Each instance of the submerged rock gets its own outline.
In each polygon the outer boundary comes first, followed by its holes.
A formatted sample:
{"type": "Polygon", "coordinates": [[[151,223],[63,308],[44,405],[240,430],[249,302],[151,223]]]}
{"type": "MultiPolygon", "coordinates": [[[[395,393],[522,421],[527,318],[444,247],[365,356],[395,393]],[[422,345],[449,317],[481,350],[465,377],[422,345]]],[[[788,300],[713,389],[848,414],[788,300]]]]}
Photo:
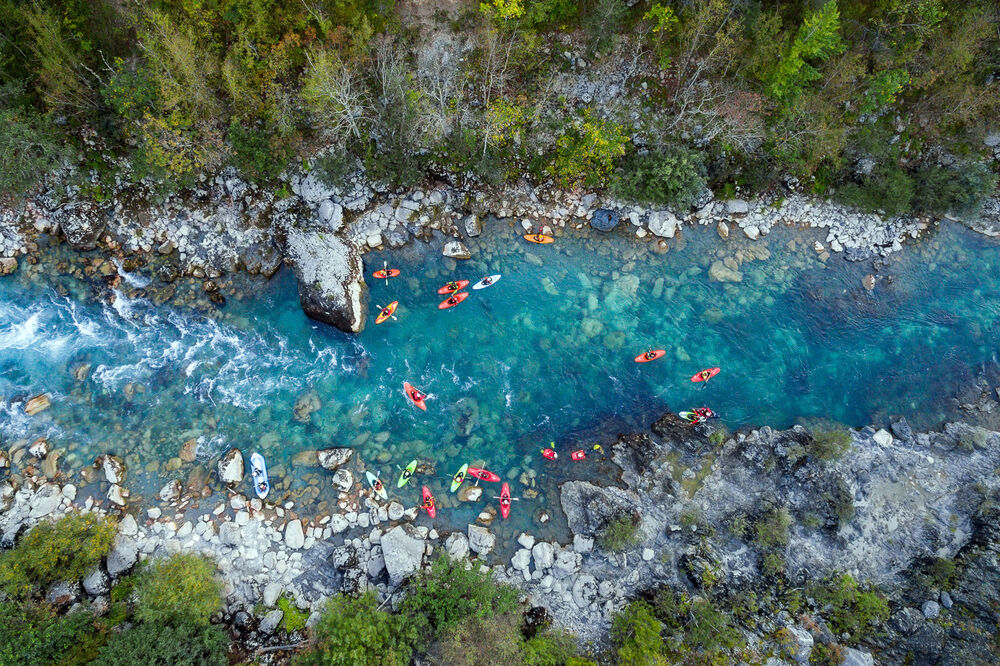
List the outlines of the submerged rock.
{"type": "Polygon", "coordinates": [[[16,271],[18,267],[18,263],[16,259],[12,257],[4,257],[0,259],[0,276],[10,275],[16,271]]]}
{"type": "Polygon", "coordinates": [[[367,317],[367,286],[364,280],[362,263],[360,253],[354,245],[333,234],[314,231],[308,232],[293,230],[286,238],[286,259],[292,266],[298,282],[300,302],[305,313],[310,317],[326,323],[346,332],[360,332],[364,327],[367,317]]]}
{"type": "Polygon", "coordinates": [[[30,417],[48,409],[52,405],[47,394],[40,394],[29,399],[25,405],[24,410],[30,417]]]}
{"type": "Polygon", "coordinates": [[[111,484],[120,484],[124,481],[126,470],[124,461],[120,457],[109,454],[103,456],[101,464],[106,480],[111,484]]]}

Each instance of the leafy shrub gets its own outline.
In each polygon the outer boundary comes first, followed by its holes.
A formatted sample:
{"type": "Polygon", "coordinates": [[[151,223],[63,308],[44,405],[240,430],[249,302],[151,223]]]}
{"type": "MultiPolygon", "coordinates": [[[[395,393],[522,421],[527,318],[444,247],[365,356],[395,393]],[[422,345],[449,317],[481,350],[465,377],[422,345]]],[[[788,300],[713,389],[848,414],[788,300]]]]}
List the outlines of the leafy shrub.
{"type": "Polygon", "coordinates": [[[982,162],[963,162],[948,167],[932,166],[918,170],[915,175],[916,191],[914,198],[915,207],[919,210],[937,214],[951,213],[964,216],[975,215],[981,208],[984,201],[997,187],[997,176],[982,162]]]}
{"type": "Polygon", "coordinates": [[[409,592],[402,605],[402,612],[412,618],[426,618],[434,635],[440,635],[454,628],[463,620],[470,617],[488,619],[499,614],[513,612],[518,606],[519,592],[511,586],[497,584],[487,572],[483,572],[475,567],[467,571],[462,563],[443,555],[435,561],[430,569],[423,572],[410,583],[409,592]]]}
{"type": "Polygon", "coordinates": [[[761,560],[761,569],[764,574],[770,576],[777,576],[783,572],[785,568],[785,561],[783,556],[777,552],[766,552],[761,560]]]}
{"type": "Polygon", "coordinates": [[[788,531],[791,524],[791,517],[785,507],[771,509],[757,521],[755,528],[755,542],[762,548],[766,550],[783,549],[789,543],[789,535],[788,531]]]}
{"type": "Polygon", "coordinates": [[[551,175],[564,186],[582,185],[588,187],[600,187],[605,184],[615,162],[624,155],[629,139],[622,126],[612,121],[594,117],[588,108],[583,118],[576,126],[570,127],[566,133],[557,140],[556,157],[550,168],[551,175]]]}
{"type": "Polygon", "coordinates": [[[942,589],[946,589],[953,586],[956,579],[957,568],[954,560],[944,558],[936,557],[927,565],[926,570],[927,581],[931,586],[942,589]]]}
{"type": "Polygon", "coordinates": [[[104,101],[120,118],[134,121],[142,118],[144,114],[152,110],[156,99],[156,88],[145,69],[134,71],[127,67],[122,59],[118,58],[114,63],[114,69],[108,80],[107,84],[101,89],[101,94],[104,101]]]}
{"type": "Polygon", "coordinates": [[[577,650],[573,635],[565,631],[550,629],[535,636],[524,642],[524,648],[523,663],[529,666],[559,666],[570,663],[576,654],[577,650]]]}
{"type": "Polygon", "coordinates": [[[906,172],[895,164],[882,164],[874,166],[870,174],[863,176],[860,183],[846,183],[837,190],[836,198],[845,204],[867,211],[881,211],[890,216],[910,212],[915,190],[914,182],[906,172]]]}
{"type": "Polygon", "coordinates": [[[137,606],[135,615],[138,620],[158,624],[189,624],[193,626],[208,626],[210,617],[221,605],[222,584],[216,577],[216,569],[213,562],[202,556],[189,554],[178,554],[155,562],[140,574],[136,584],[137,606]]]}
{"type": "Polygon", "coordinates": [[[693,206],[699,193],[706,188],[706,167],[703,153],[680,147],[674,147],[664,151],[642,155],[634,155],[623,161],[612,184],[612,191],[616,197],[645,204],[661,204],[674,206],[680,209],[687,209],[693,206]]]}
{"type": "Polygon", "coordinates": [[[821,666],[838,666],[844,661],[845,657],[843,648],[838,644],[828,645],[817,641],[814,645],[809,657],[809,663],[821,666]]]}
{"type": "Polygon", "coordinates": [[[863,589],[851,575],[844,574],[830,579],[823,584],[814,587],[811,594],[821,606],[829,606],[824,614],[836,634],[847,633],[851,642],[863,637],[870,626],[883,623],[889,618],[889,608],[885,599],[873,589],[863,589]]]}
{"type": "Polygon", "coordinates": [[[117,529],[113,520],[91,513],[72,513],[55,521],[42,523],[36,526],[10,551],[0,556],[0,588],[13,598],[26,596],[57,581],[80,579],[92,570],[110,550],[117,529]]]}
{"type": "Polygon", "coordinates": [[[598,544],[606,550],[613,552],[619,552],[636,545],[638,541],[638,523],[633,515],[621,515],[610,520],[604,527],[598,537],[598,544]]]}
{"type": "Polygon", "coordinates": [[[393,615],[379,609],[373,592],[369,592],[357,599],[341,596],[332,597],[324,607],[319,621],[314,629],[316,644],[314,648],[298,657],[294,663],[301,665],[330,666],[353,666],[357,664],[369,664],[373,666],[404,666],[409,663],[413,648],[419,637],[420,624],[411,617],[393,615]]]}
{"type": "Polygon", "coordinates": [[[227,666],[228,638],[223,630],[216,626],[183,624],[177,625],[144,622],[135,625],[126,631],[112,635],[105,646],[101,649],[96,660],[92,662],[93,666],[132,666],[136,664],[147,666],[227,666]]]}
{"type": "Polygon", "coordinates": [[[232,151],[232,160],[235,167],[244,175],[255,181],[268,181],[277,179],[281,172],[286,167],[291,156],[287,147],[279,138],[263,128],[244,128],[242,124],[235,120],[229,125],[228,138],[232,151]]]}
{"type": "Polygon", "coordinates": [[[526,664],[523,637],[520,630],[520,616],[515,613],[501,613],[490,618],[474,617],[467,618],[443,634],[441,638],[429,651],[433,663],[446,664],[450,666],[504,666],[508,664],[526,664]]]}
{"type": "MultiPolygon", "coordinates": [[[[28,109],[5,109],[0,106],[0,152],[4,157],[0,162],[0,195],[18,195],[34,186],[45,173],[57,167],[63,159],[72,156],[72,150],[69,144],[57,137],[55,130],[47,118],[28,109]]],[[[0,98],[14,94],[10,86],[0,87],[0,98]]]]}
{"type": "Polygon", "coordinates": [[[305,628],[308,617],[308,613],[299,609],[289,597],[283,595],[277,602],[278,609],[283,612],[282,623],[282,627],[285,631],[290,633],[300,631],[305,628]]]}
{"type": "Polygon", "coordinates": [[[663,653],[663,644],[661,638],[663,624],[658,620],[649,604],[642,601],[634,601],[624,608],[612,621],[611,636],[618,662],[623,666],[665,666],[667,661],[663,653]]]}
{"type": "Polygon", "coordinates": [[[849,448],[852,442],[850,431],[844,429],[817,431],[812,433],[812,441],[808,450],[809,454],[822,461],[832,461],[842,456],[849,448]]]}
{"type": "Polygon", "coordinates": [[[629,5],[622,0],[593,0],[581,19],[581,25],[587,38],[588,48],[592,54],[599,54],[610,50],[614,45],[628,12],[629,5]]]}
{"type": "Polygon", "coordinates": [[[561,26],[576,18],[578,13],[578,3],[574,0],[531,0],[525,9],[524,21],[527,25],[538,28],[552,26],[561,26]]]}
{"type": "Polygon", "coordinates": [[[92,659],[104,640],[90,612],[83,610],[59,616],[47,607],[28,602],[22,603],[0,602],[0,664],[33,664],[86,663],[92,659]]]}

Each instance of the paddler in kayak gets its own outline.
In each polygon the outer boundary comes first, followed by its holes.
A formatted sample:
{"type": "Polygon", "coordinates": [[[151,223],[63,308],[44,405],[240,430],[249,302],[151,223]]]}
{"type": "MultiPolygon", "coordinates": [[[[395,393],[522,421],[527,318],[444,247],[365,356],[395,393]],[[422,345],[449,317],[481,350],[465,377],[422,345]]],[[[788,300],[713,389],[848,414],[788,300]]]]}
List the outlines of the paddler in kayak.
{"type": "Polygon", "coordinates": [[[702,407],[698,408],[694,408],[692,411],[700,417],[707,420],[713,418],[717,418],[717,414],[714,411],[707,407],[702,407]]]}
{"type": "Polygon", "coordinates": [[[413,401],[418,403],[422,401],[426,398],[426,394],[420,392],[414,388],[409,392],[409,396],[413,401]]]}
{"type": "Polygon", "coordinates": [[[381,493],[383,489],[383,485],[380,479],[376,478],[372,484],[374,490],[376,494],[381,493]]]}
{"type": "Polygon", "coordinates": [[[386,305],[381,311],[379,316],[384,318],[389,316],[393,313],[391,307],[387,306],[386,305]]]}
{"type": "Polygon", "coordinates": [[[448,290],[453,292],[458,290],[459,288],[458,283],[455,281],[449,281],[445,286],[448,290]]]}
{"type": "Polygon", "coordinates": [[[655,352],[650,348],[644,355],[647,360],[652,360],[657,357],[656,356],[656,352],[655,352]]]}
{"type": "Polygon", "coordinates": [[[511,505],[511,499],[508,497],[504,496],[500,498],[500,506],[503,508],[509,508],[511,505]]]}
{"type": "Polygon", "coordinates": [[[487,276],[488,277],[485,277],[481,280],[481,284],[486,285],[491,285],[493,281],[491,277],[487,276]]]}
{"type": "Polygon", "coordinates": [[[434,510],[435,506],[433,496],[428,494],[425,498],[423,502],[419,507],[430,512],[434,510]]]}
{"type": "Polygon", "coordinates": [[[713,375],[711,369],[702,370],[698,375],[705,384],[713,375]]]}
{"type": "Polygon", "coordinates": [[[460,301],[453,295],[446,300],[446,301],[449,305],[453,305],[459,303],[460,301]]]}

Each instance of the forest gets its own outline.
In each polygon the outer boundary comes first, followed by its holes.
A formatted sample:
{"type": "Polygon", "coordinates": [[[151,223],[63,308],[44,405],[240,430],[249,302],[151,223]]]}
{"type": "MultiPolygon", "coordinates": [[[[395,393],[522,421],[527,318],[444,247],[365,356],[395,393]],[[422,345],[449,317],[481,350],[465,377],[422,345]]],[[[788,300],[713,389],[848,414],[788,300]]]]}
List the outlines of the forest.
{"type": "Polygon", "coordinates": [[[887,214],[922,212],[969,214],[995,187],[996,175],[985,158],[984,138],[996,131],[1000,108],[998,3],[986,0],[957,3],[940,0],[687,0],[674,2],[613,0],[412,0],[0,0],[0,152],[0,193],[13,198],[40,186],[44,173],[101,201],[113,182],[144,183],[160,193],[188,187],[227,165],[261,187],[279,189],[281,176],[294,169],[314,170],[335,185],[363,169],[367,178],[387,189],[410,187],[430,177],[465,187],[497,187],[524,180],[536,187],[605,189],[623,201],[687,207],[707,185],[721,196],[759,193],[782,184],[887,214]]]}

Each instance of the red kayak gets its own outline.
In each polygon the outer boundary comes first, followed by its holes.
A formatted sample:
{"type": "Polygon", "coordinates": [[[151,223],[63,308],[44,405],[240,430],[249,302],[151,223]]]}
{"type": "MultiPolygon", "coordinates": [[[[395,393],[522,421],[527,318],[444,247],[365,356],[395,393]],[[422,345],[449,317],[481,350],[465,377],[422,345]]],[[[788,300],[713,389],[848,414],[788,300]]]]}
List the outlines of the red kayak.
{"type": "Polygon", "coordinates": [[[550,448],[546,448],[541,451],[542,455],[547,459],[552,460],[556,460],[558,458],[556,451],[550,448]]]}
{"type": "Polygon", "coordinates": [[[510,511],[511,499],[509,485],[505,482],[502,486],[500,496],[500,511],[503,519],[508,518],[510,511]]]}
{"type": "Polygon", "coordinates": [[[450,282],[438,289],[436,293],[443,295],[450,294],[459,291],[469,285],[470,281],[468,280],[457,280],[459,281],[450,282]]]}
{"type": "Polygon", "coordinates": [[[571,452],[571,460],[578,461],[583,460],[587,457],[583,449],[571,452]]]}
{"type": "Polygon", "coordinates": [[[469,292],[458,292],[460,293],[455,293],[447,299],[441,302],[438,307],[443,310],[453,307],[463,301],[469,296],[469,292]]]}
{"type": "Polygon", "coordinates": [[[380,279],[385,279],[388,277],[396,277],[400,275],[400,269],[381,269],[373,273],[373,277],[380,279]]]}
{"type": "Polygon", "coordinates": [[[718,374],[722,369],[718,367],[708,369],[704,370],[691,377],[691,382],[699,382],[706,381],[711,378],[718,374]]]}
{"type": "Polygon", "coordinates": [[[643,363],[652,361],[660,358],[666,354],[666,351],[662,349],[658,349],[645,353],[641,354],[635,357],[634,361],[638,363],[643,363]]]}
{"type": "Polygon", "coordinates": [[[427,408],[425,402],[426,394],[422,393],[410,384],[407,382],[403,382],[404,393],[416,406],[422,410],[426,411],[427,408]]]}
{"type": "Polygon", "coordinates": [[[421,508],[425,509],[431,518],[435,518],[436,514],[436,508],[433,496],[427,487],[423,485],[422,489],[423,505],[422,503],[421,508]]]}
{"type": "Polygon", "coordinates": [[[468,475],[483,481],[492,482],[500,482],[500,477],[494,473],[484,469],[479,468],[469,467],[467,471],[468,475]]]}

